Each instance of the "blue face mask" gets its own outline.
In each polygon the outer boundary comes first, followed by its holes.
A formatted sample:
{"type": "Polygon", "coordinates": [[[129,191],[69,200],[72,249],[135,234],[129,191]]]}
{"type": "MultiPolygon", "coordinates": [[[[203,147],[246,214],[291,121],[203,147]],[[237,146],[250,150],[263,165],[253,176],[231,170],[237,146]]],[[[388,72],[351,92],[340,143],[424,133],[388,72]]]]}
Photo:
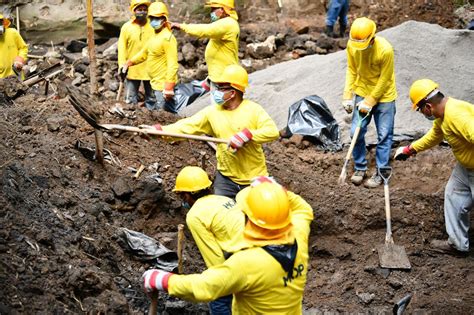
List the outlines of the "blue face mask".
{"type": "Polygon", "coordinates": [[[159,29],[163,25],[164,21],[163,19],[153,19],[150,21],[150,25],[156,30],[159,29]]]}
{"type": "Polygon", "coordinates": [[[182,201],[181,205],[183,209],[184,208],[185,210],[189,210],[191,207],[191,206],[187,201],[182,201]]]}
{"type": "Polygon", "coordinates": [[[233,97],[231,97],[227,99],[224,98],[225,94],[225,92],[217,90],[213,90],[212,92],[211,90],[211,94],[214,101],[217,105],[221,106],[223,105],[232,98],[233,97]]]}
{"type": "Polygon", "coordinates": [[[211,12],[210,16],[211,20],[211,22],[215,22],[215,21],[219,20],[219,18],[215,12],[211,12]]]}

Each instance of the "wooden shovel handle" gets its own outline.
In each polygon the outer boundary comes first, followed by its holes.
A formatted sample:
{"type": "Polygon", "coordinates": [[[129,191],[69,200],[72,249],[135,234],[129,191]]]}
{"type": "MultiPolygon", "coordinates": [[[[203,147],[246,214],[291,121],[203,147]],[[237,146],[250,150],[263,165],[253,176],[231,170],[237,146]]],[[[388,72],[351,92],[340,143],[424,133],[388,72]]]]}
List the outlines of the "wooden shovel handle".
{"type": "Polygon", "coordinates": [[[148,315],[157,315],[157,311],[158,297],[158,291],[154,291],[151,295],[151,302],[149,310],[148,315]]]}
{"type": "Polygon", "coordinates": [[[228,143],[229,141],[225,139],[215,138],[213,137],[203,136],[184,134],[162,131],[150,128],[141,128],[130,126],[121,125],[113,124],[101,124],[100,126],[106,129],[113,130],[120,130],[134,132],[142,133],[146,134],[163,136],[177,138],[191,139],[192,140],[207,141],[217,143],[228,143]]]}

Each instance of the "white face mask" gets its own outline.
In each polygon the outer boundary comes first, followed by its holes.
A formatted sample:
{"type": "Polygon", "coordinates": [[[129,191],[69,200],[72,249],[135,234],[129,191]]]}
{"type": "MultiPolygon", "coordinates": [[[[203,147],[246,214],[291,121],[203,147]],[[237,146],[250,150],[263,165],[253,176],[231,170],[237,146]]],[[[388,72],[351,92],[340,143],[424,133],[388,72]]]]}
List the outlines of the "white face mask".
{"type": "Polygon", "coordinates": [[[4,34],[5,29],[2,23],[0,26],[0,36],[4,34]]]}

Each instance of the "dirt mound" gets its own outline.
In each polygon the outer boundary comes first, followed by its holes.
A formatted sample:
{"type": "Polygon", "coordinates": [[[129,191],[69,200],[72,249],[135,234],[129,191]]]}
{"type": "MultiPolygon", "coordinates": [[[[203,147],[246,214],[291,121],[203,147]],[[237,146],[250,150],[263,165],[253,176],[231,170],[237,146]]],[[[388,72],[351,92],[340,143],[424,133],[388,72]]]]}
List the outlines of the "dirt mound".
{"type": "MultiPolygon", "coordinates": [[[[395,70],[398,94],[397,103],[397,113],[395,121],[395,133],[400,135],[417,136],[427,131],[431,127],[431,122],[412,112],[408,95],[409,87],[414,80],[426,77],[438,82],[442,91],[451,96],[469,101],[474,102],[473,90],[474,64],[472,58],[468,58],[474,46],[474,32],[465,30],[449,30],[433,24],[410,21],[378,33],[390,41],[395,51],[395,70]]],[[[286,126],[289,105],[305,97],[315,94],[323,98],[343,130],[343,139],[347,141],[350,119],[340,104],[345,81],[345,73],[347,65],[346,52],[342,51],[324,56],[318,55],[305,57],[297,60],[281,63],[250,74],[250,84],[247,97],[261,104],[272,117],[280,128],[286,126]]],[[[210,104],[209,97],[198,101],[185,110],[183,114],[191,114],[210,104]]]]}
{"type": "MultiPolygon", "coordinates": [[[[149,264],[141,262],[122,249],[118,232],[121,226],[142,232],[155,238],[170,249],[175,249],[177,224],[184,222],[185,215],[171,190],[177,173],[184,165],[200,165],[212,174],[215,169],[214,153],[207,145],[199,142],[182,142],[171,144],[156,140],[147,141],[135,134],[114,132],[105,135],[105,146],[113,155],[116,161],[104,168],[86,158],[75,147],[77,140],[90,147],[94,146],[93,131],[64,99],[36,103],[33,94],[16,100],[14,106],[3,107],[0,128],[0,180],[2,192],[0,196],[0,282],[4,284],[0,294],[0,313],[7,313],[142,313],[147,310],[149,301],[142,291],[140,277],[149,264]],[[141,163],[147,167],[137,181],[130,168],[137,169],[141,163]],[[52,121],[58,122],[58,128],[49,128],[52,121]]],[[[433,254],[428,249],[428,240],[444,237],[443,212],[443,190],[454,161],[450,149],[441,147],[406,162],[394,162],[394,177],[391,184],[393,220],[395,242],[406,247],[413,268],[412,272],[390,271],[378,268],[378,259],[374,247],[384,241],[384,202],[382,189],[368,190],[362,187],[336,186],[345,153],[326,154],[311,147],[302,151],[290,144],[275,142],[264,147],[270,173],[290,189],[302,195],[313,207],[315,214],[310,243],[310,260],[304,306],[309,315],[322,311],[341,312],[389,312],[393,303],[409,293],[415,294],[409,310],[413,312],[470,313],[474,312],[474,301],[470,287],[458,284],[472,282],[473,254],[464,259],[433,254]]],[[[151,113],[143,108],[123,107],[134,119],[118,118],[108,112],[114,102],[97,103],[98,111],[104,113],[103,122],[139,125],[160,122],[166,124],[177,118],[164,112],[151,113]]],[[[161,294],[159,306],[170,314],[193,314],[208,310],[204,304],[192,305],[161,294]]],[[[185,253],[185,274],[203,270],[204,264],[188,232],[185,253]]]]}

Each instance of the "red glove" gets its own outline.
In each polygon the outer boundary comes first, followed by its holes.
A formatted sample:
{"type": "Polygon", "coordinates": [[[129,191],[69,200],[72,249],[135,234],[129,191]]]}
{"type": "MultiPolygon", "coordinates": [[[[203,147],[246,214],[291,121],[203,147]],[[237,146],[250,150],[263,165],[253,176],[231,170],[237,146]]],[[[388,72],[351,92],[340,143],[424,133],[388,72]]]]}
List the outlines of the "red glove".
{"type": "Polygon", "coordinates": [[[153,125],[153,126],[156,130],[163,131],[161,124],[157,124],[153,125]]]}
{"type": "Polygon", "coordinates": [[[242,147],[245,146],[243,145],[251,140],[253,136],[252,133],[246,128],[244,129],[233,136],[231,138],[229,142],[228,147],[230,147],[235,150],[237,150],[242,147]]]}
{"type": "Polygon", "coordinates": [[[144,280],[144,288],[145,292],[149,293],[157,290],[164,291],[168,292],[168,284],[169,278],[174,274],[172,273],[157,269],[151,269],[146,271],[145,271],[141,278],[144,280]]]}
{"type": "Polygon", "coordinates": [[[407,145],[409,146],[399,147],[396,151],[394,157],[395,160],[405,160],[409,158],[411,156],[417,153],[416,152],[411,146],[412,145],[407,145]]]}

